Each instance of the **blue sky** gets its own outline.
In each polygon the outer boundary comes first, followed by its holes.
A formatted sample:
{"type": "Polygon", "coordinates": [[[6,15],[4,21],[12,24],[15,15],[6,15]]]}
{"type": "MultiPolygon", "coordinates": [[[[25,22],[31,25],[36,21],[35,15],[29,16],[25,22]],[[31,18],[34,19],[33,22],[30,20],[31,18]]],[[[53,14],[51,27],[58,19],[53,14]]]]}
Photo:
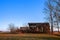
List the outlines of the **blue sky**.
{"type": "Polygon", "coordinates": [[[45,14],[44,16],[43,10],[45,6],[44,4],[45,0],[0,0],[0,30],[7,30],[8,26],[8,24],[12,23],[16,25],[14,26],[19,26],[19,27],[28,23],[29,22],[45,22],[45,18],[44,20],[45,14]]]}

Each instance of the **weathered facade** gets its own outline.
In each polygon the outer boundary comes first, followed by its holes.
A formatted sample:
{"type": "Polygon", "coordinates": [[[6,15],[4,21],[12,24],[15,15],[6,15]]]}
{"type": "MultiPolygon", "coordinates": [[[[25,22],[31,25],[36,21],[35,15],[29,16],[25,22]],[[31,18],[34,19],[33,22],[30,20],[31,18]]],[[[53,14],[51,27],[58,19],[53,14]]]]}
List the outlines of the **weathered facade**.
{"type": "Polygon", "coordinates": [[[29,28],[30,27],[20,27],[20,31],[23,33],[28,33],[29,31],[28,32],[29,28]]]}
{"type": "Polygon", "coordinates": [[[50,28],[49,23],[28,23],[29,26],[27,27],[20,27],[20,31],[23,33],[50,33],[50,28]]]}
{"type": "Polygon", "coordinates": [[[50,33],[50,28],[49,23],[28,23],[29,27],[31,32],[38,33],[50,33]]]}

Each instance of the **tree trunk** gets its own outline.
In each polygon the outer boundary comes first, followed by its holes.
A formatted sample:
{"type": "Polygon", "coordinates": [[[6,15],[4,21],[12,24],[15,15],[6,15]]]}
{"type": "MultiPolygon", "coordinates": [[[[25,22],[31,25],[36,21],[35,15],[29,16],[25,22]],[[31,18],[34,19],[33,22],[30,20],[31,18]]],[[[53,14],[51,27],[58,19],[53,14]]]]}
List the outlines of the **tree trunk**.
{"type": "Polygon", "coordinates": [[[51,27],[51,32],[53,35],[53,20],[52,15],[52,11],[50,11],[50,15],[51,27]]]}

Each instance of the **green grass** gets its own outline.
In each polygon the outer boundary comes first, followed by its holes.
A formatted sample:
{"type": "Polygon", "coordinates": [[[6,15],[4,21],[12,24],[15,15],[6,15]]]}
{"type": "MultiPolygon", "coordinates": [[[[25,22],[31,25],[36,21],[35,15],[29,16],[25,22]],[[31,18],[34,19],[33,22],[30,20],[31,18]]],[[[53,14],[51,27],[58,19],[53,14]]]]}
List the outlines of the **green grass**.
{"type": "Polygon", "coordinates": [[[19,36],[13,37],[14,36],[10,37],[0,37],[0,40],[60,40],[60,38],[52,37],[35,37],[27,36],[17,37],[19,36]]]}

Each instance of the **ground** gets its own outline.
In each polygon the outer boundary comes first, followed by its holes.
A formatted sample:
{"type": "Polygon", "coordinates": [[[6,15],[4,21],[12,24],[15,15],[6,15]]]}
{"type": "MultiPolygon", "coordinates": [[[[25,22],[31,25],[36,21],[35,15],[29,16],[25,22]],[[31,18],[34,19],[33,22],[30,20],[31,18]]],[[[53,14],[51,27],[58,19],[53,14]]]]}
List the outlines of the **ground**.
{"type": "Polygon", "coordinates": [[[53,35],[49,34],[0,34],[0,40],[60,40],[60,36],[53,35]]]}

